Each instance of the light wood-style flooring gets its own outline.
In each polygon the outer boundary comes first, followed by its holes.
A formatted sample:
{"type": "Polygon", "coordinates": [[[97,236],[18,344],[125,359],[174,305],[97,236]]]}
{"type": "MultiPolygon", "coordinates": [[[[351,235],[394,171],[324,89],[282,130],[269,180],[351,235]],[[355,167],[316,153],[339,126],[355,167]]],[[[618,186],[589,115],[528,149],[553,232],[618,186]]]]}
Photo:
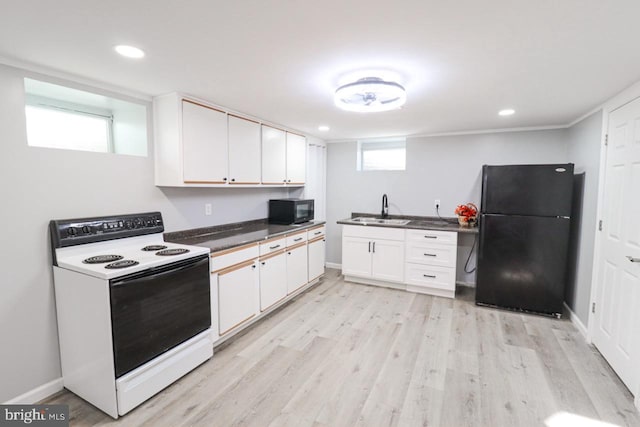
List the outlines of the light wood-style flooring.
{"type": "Polygon", "coordinates": [[[71,426],[253,426],[268,427],[377,426],[508,427],[544,426],[547,418],[562,411],[622,426],[640,426],[640,417],[633,404],[632,397],[596,350],[588,345],[570,322],[477,307],[473,304],[473,288],[461,288],[455,300],[343,282],[338,270],[327,270],[327,275],[319,284],[230,342],[217,349],[213,358],[128,414],[116,421],[66,390],[45,401],[70,405],[71,426]]]}

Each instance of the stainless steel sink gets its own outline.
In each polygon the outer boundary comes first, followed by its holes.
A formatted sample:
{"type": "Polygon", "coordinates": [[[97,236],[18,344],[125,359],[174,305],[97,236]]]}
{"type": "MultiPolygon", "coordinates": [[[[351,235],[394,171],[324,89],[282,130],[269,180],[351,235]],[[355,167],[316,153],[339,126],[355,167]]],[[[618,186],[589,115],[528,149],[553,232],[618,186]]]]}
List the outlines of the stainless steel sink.
{"type": "Polygon", "coordinates": [[[365,225],[368,224],[391,225],[401,226],[408,224],[411,220],[397,219],[378,218],[372,217],[358,217],[356,218],[352,218],[351,221],[360,223],[365,225]]]}

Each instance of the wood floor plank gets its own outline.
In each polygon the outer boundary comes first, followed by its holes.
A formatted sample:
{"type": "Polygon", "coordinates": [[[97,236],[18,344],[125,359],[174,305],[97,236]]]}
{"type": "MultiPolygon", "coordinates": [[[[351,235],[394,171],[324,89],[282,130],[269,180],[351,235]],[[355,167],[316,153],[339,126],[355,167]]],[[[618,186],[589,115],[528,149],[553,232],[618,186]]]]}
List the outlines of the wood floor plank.
{"type": "Polygon", "coordinates": [[[621,426],[640,426],[640,417],[634,407],[631,395],[597,351],[588,345],[569,321],[502,311],[474,306],[473,288],[459,288],[455,300],[345,282],[339,271],[330,269],[320,282],[216,349],[213,358],[148,400],[125,416],[114,420],[70,392],[64,391],[42,402],[70,405],[71,426],[156,427],[202,426],[341,427],[355,426],[516,427],[542,426],[548,415],[563,411],[621,426]]]}

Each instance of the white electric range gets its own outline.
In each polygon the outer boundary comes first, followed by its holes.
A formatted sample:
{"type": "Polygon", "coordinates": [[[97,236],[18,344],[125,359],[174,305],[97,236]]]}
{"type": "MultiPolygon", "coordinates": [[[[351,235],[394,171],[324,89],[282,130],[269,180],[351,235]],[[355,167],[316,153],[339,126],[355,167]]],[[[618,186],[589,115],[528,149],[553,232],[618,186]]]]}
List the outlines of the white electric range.
{"type": "Polygon", "coordinates": [[[209,249],[165,242],[163,238],[164,225],[160,212],[138,214],[50,221],[56,305],[64,386],[113,417],[123,415],[212,356],[209,249]]]}

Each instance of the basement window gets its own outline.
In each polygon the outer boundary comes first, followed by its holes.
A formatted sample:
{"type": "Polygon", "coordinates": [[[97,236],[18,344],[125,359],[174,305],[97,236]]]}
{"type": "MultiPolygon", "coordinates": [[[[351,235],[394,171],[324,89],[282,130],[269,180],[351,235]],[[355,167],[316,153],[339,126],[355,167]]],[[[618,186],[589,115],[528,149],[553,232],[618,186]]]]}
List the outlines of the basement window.
{"type": "Polygon", "coordinates": [[[357,150],[357,171],[393,171],[406,170],[406,138],[395,138],[393,139],[386,139],[366,140],[358,141],[357,150]]]}
{"type": "Polygon", "coordinates": [[[147,156],[146,108],[144,105],[124,101],[106,96],[41,81],[25,78],[25,109],[27,132],[27,142],[29,146],[73,150],[147,156]]]}

